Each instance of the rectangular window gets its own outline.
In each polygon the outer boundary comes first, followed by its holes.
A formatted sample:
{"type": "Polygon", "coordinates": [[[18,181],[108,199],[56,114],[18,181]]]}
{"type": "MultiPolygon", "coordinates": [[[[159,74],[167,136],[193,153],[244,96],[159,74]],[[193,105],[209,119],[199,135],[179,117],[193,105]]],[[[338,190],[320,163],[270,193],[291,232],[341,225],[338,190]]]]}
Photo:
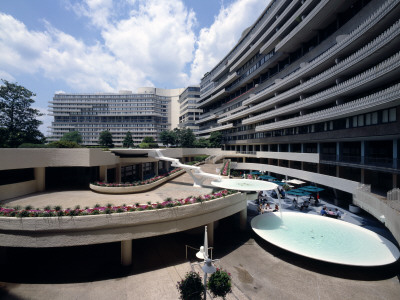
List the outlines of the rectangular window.
{"type": "Polygon", "coordinates": [[[358,126],[364,126],[364,115],[359,115],[358,118],[358,126]]]}
{"type": "Polygon", "coordinates": [[[397,118],[396,117],[396,108],[391,108],[389,111],[389,122],[395,122],[397,118]]]}
{"type": "Polygon", "coordinates": [[[366,126],[371,125],[371,113],[369,113],[365,115],[365,124],[368,125],[366,126]]]}
{"type": "Polygon", "coordinates": [[[350,124],[349,119],[349,118],[346,118],[346,128],[349,128],[349,122],[350,124]]]}
{"type": "Polygon", "coordinates": [[[352,127],[357,127],[357,116],[354,116],[352,119],[352,127]]]}
{"type": "Polygon", "coordinates": [[[378,112],[373,112],[372,115],[372,124],[378,124],[378,112]]]}
{"type": "Polygon", "coordinates": [[[389,116],[389,113],[387,109],[385,110],[383,110],[382,113],[382,123],[387,123],[389,118],[388,114],[389,116]]]}

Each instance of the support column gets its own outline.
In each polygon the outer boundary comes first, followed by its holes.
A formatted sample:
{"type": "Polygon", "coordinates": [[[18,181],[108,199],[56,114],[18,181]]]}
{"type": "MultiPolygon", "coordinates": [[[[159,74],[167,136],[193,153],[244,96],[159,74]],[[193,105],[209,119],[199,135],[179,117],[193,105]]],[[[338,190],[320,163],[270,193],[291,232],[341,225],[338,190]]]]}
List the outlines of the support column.
{"type": "Polygon", "coordinates": [[[365,169],[362,168],[361,171],[361,183],[364,184],[365,182],[365,169]]]}
{"type": "Polygon", "coordinates": [[[141,163],[142,164],[138,164],[139,170],[138,169],[139,175],[140,180],[143,180],[143,164],[141,163]]]}
{"type": "Polygon", "coordinates": [[[397,188],[397,179],[398,175],[397,174],[393,174],[392,177],[393,177],[392,182],[393,180],[393,188],[397,188]]]}
{"type": "Polygon", "coordinates": [[[398,151],[398,141],[399,140],[395,139],[393,141],[393,168],[396,169],[397,169],[398,165],[397,159],[399,158],[397,157],[398,151]]]}
{"type": "Polygon", "coordinates": [[[99,177],[100,181],[107,182],[107,166],[100,166],[99,169],[99,177]]]}
{"type": "Polygon", "coordinates": [[[247,227],[247,207],[245,208],[239,212],[240,216],[239,214],[240,229],[241,231],[245,231],[247,227]]]}
{"type": "Polygon", "coordinates": [[[214,245],[214,222],[212,222],[207,224],[207,230],[208,242],[208,246],[213,247],[214,245]]]}
{"type": "Polygon", "coordinates": [[[361,164],[364,164],[365,162],[365,141],[361,141],[361,164]]]}
{"type": "Polygon", "coordinates": [[[128,266],[132,264],[132,240],[123,240],[125,241],[121,241],[121,265],[126,266],[128,266]]]}
{"type": "Polygon", "coordinates": [[[154,162],[154,170],[155,176],[158,176],[158,161],[156,162],[154,162]]]}
{"type": "Polygon", "coordinates": [[[45,167],[36,167],[38,168],[34,168],[34,176],[36,183],[36,190],[37,192],[41,192],[45,190],[45,167]]]}
{"type": "Polygon", "coordinates": [[[116,164],[116,168],[115,166],[116,172],[116,183],[121,183],[121,164],[116,164]]]}

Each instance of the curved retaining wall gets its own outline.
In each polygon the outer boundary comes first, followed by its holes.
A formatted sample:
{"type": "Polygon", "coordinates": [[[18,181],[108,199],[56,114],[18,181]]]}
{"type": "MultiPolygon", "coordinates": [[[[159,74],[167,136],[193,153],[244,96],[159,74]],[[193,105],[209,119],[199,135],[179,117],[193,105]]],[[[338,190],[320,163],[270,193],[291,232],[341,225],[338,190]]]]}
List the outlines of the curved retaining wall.
{"type": "Polygon", "coordinates": [[[185,170],[182,170],[175,173],[165,177],[152,183],[144,185],[125,187],[106,187],[90,184],[90,189],[97,192],[101,193],[110,194],[120,194],[135,193],[147,191],[152,189],[160,185],[185,173],[185,170]]]}
{"type": "Polygon", "coordinates": [[[193,204],[155,210],[135,212],[69,217],[49,217],[27,218],[0,217],[0,246],[13,247],[57,247],[74,246],[95,244],[112,242],[156,236],[178,232],[201,226],[220,219],[230,216],[247,208],[246,193],[238,193],[221,198],[193,204]]]}

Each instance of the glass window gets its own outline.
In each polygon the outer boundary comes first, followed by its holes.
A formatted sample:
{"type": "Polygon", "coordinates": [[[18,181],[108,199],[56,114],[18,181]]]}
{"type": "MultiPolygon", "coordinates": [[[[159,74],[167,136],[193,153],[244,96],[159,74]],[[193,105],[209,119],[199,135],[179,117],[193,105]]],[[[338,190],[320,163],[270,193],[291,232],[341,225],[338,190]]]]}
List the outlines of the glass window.
{"type": "Polygon", "coordinates": [[[354,116],[352,119],[352,127],[357,127],[357,116],[354,116]]]}
{"type": "Polygon", "coordinates": [[[367,115],[366,113],[365,120],[365,124],[367,125],[371,125],[371,115],[369,112],[367,115]]]}
{"type": "Polygon", "coordinates": [[[387,110],[383,110],[382,113],[382,123],[387,123],[388,121],[388,110],[386,109],[387,110]]]}
{"type": "Polygon", "coordinates": [[[349,118],[346,118],[346,128],[349,128],[349,118]]]}
{"type": "Polygon", "coordinates": [[[373,112],[372,115],[372,124],[378,124],[378,112],[373,112]]]}
{"type": "Polygon", "coordinates": [[[364,126],[364,115],[359,115],[358,118],[358,126],[364,126]]]}
{"type": "Polygon", "coordinates": [[[391,108],[389,111],[389,122],[395,122],[396,120],[396,108],[391,108]]]}

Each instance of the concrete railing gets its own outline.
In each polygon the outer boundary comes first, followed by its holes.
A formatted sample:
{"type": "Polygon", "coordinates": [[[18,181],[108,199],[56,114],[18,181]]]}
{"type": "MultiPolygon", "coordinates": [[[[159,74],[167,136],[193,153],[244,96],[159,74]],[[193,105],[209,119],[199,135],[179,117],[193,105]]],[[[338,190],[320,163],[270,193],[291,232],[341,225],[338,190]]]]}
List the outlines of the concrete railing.
{"type": "Polygon", "coordinates": [[[383,197],[381,197],[370,192],[368,188],[366,189],[360,186],[353,195],[353,203],[369,213],[382,222],[391,232],[397,241],[400,244],[400,211],[392,207],[389,202],[383,197]]]}
{"type": "Polygon", "coordinates": [[[156,236],[178,232],[202,226],[242,211],[247,209],[246,193],[237,193],[228,196],[203,202],[160,209],[100,215],[52,217],[20,218],[12,217],[0,217],[0,246],[11,247],[60,247],[85,245],[114,242],[156,236]]]}

